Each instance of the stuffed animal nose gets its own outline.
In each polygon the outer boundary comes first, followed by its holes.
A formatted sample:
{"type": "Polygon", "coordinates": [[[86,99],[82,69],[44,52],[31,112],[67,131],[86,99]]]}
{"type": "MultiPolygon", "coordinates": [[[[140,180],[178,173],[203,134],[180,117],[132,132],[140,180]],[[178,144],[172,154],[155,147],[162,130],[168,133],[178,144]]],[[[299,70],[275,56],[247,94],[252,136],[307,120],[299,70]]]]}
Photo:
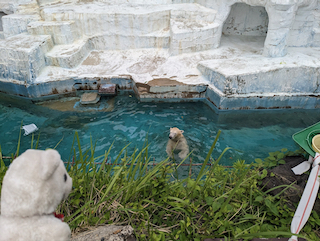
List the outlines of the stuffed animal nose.
{"type": "Polygon", "coordinates": [[[169,135],[169,139],[172,139],[171,135],[170,137],[169,135]]]}

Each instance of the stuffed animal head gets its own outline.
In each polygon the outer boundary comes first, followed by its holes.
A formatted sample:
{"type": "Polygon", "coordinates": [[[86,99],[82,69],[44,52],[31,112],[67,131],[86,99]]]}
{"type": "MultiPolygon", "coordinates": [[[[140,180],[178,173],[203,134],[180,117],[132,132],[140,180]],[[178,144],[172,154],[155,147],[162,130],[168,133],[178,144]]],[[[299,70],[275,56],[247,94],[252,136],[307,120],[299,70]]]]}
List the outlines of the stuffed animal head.
{"type": "Polygon", "coordinates": [[[23,153],[12,162],[5,175],[3,181],[1,193],[1,215],[5,216],[28,217],[38,215],[52,214],[54,212],[61,201],[68,196],[72,188],[72,180],[68,174],[59,154],[56,150],[49,149],[45,151],[39,150],[34,150],[30,149],[23,153]]]}
{"type": "Polygon", "coordinates": [[[183,132],[185,131],[178,129],[180,128],[174,127],[169,129],[171,130],[170,131],[169,138],[174,141],[179,139],[183,136],[183,132]]]}

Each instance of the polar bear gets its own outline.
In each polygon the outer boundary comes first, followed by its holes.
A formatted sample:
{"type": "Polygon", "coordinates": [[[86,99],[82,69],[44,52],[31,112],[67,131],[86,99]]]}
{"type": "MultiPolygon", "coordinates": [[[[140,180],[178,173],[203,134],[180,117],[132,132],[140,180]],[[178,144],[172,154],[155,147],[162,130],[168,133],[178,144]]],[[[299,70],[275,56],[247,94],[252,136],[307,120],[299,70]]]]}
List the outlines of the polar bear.
{"type": "Polygon", "coordinates": [[[185,159],[189,152],[189,147],[187,143],[186,139],[183,134],[185,132],[176,127],[172,127],[174,128],[170,128],[170,130],[169,139],[167,144],[166,151],[169,157],[173,157],[173,155],[175,151],[178,152],[178,155],[180,159],[185,159]]]}
{"type": "Polygon", "coordinates": [[[69,226],[60,219],[55,217],[54,212],[61,201],[69,195],[72,187],[72,180],[68,174],[59,154],[56,150],[30,150],[23,153],[12,162],[7,171],[3,179],[1,194],[0,236],[0,241],[66,241],[71,239],[71,232],[69,226]]]}

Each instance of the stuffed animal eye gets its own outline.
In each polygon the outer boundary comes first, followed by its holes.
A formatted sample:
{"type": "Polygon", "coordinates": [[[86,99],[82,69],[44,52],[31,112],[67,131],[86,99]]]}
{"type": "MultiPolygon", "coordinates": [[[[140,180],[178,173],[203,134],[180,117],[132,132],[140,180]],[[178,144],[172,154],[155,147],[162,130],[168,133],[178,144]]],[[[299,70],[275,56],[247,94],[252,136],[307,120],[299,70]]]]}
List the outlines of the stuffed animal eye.
{"type": "Polygon", "coordinates": [[[64,180],[66,183],[67,179],[67,174],[64,174],[64,180]]]}

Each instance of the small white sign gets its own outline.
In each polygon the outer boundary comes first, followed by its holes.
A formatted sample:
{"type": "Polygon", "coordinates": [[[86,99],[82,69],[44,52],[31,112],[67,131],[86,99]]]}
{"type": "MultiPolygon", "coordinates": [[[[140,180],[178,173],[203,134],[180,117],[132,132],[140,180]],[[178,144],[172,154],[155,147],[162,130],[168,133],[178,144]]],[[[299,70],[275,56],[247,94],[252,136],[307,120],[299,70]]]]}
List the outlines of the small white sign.
{"type": "Polygon", "coordinates": [[[25,136],[30,134],[38,130],[37,126],[34,124],[28,124],[30,125],[26,125],[21,128],[25,130],[24,136],[25,134],[25,136]]]}

